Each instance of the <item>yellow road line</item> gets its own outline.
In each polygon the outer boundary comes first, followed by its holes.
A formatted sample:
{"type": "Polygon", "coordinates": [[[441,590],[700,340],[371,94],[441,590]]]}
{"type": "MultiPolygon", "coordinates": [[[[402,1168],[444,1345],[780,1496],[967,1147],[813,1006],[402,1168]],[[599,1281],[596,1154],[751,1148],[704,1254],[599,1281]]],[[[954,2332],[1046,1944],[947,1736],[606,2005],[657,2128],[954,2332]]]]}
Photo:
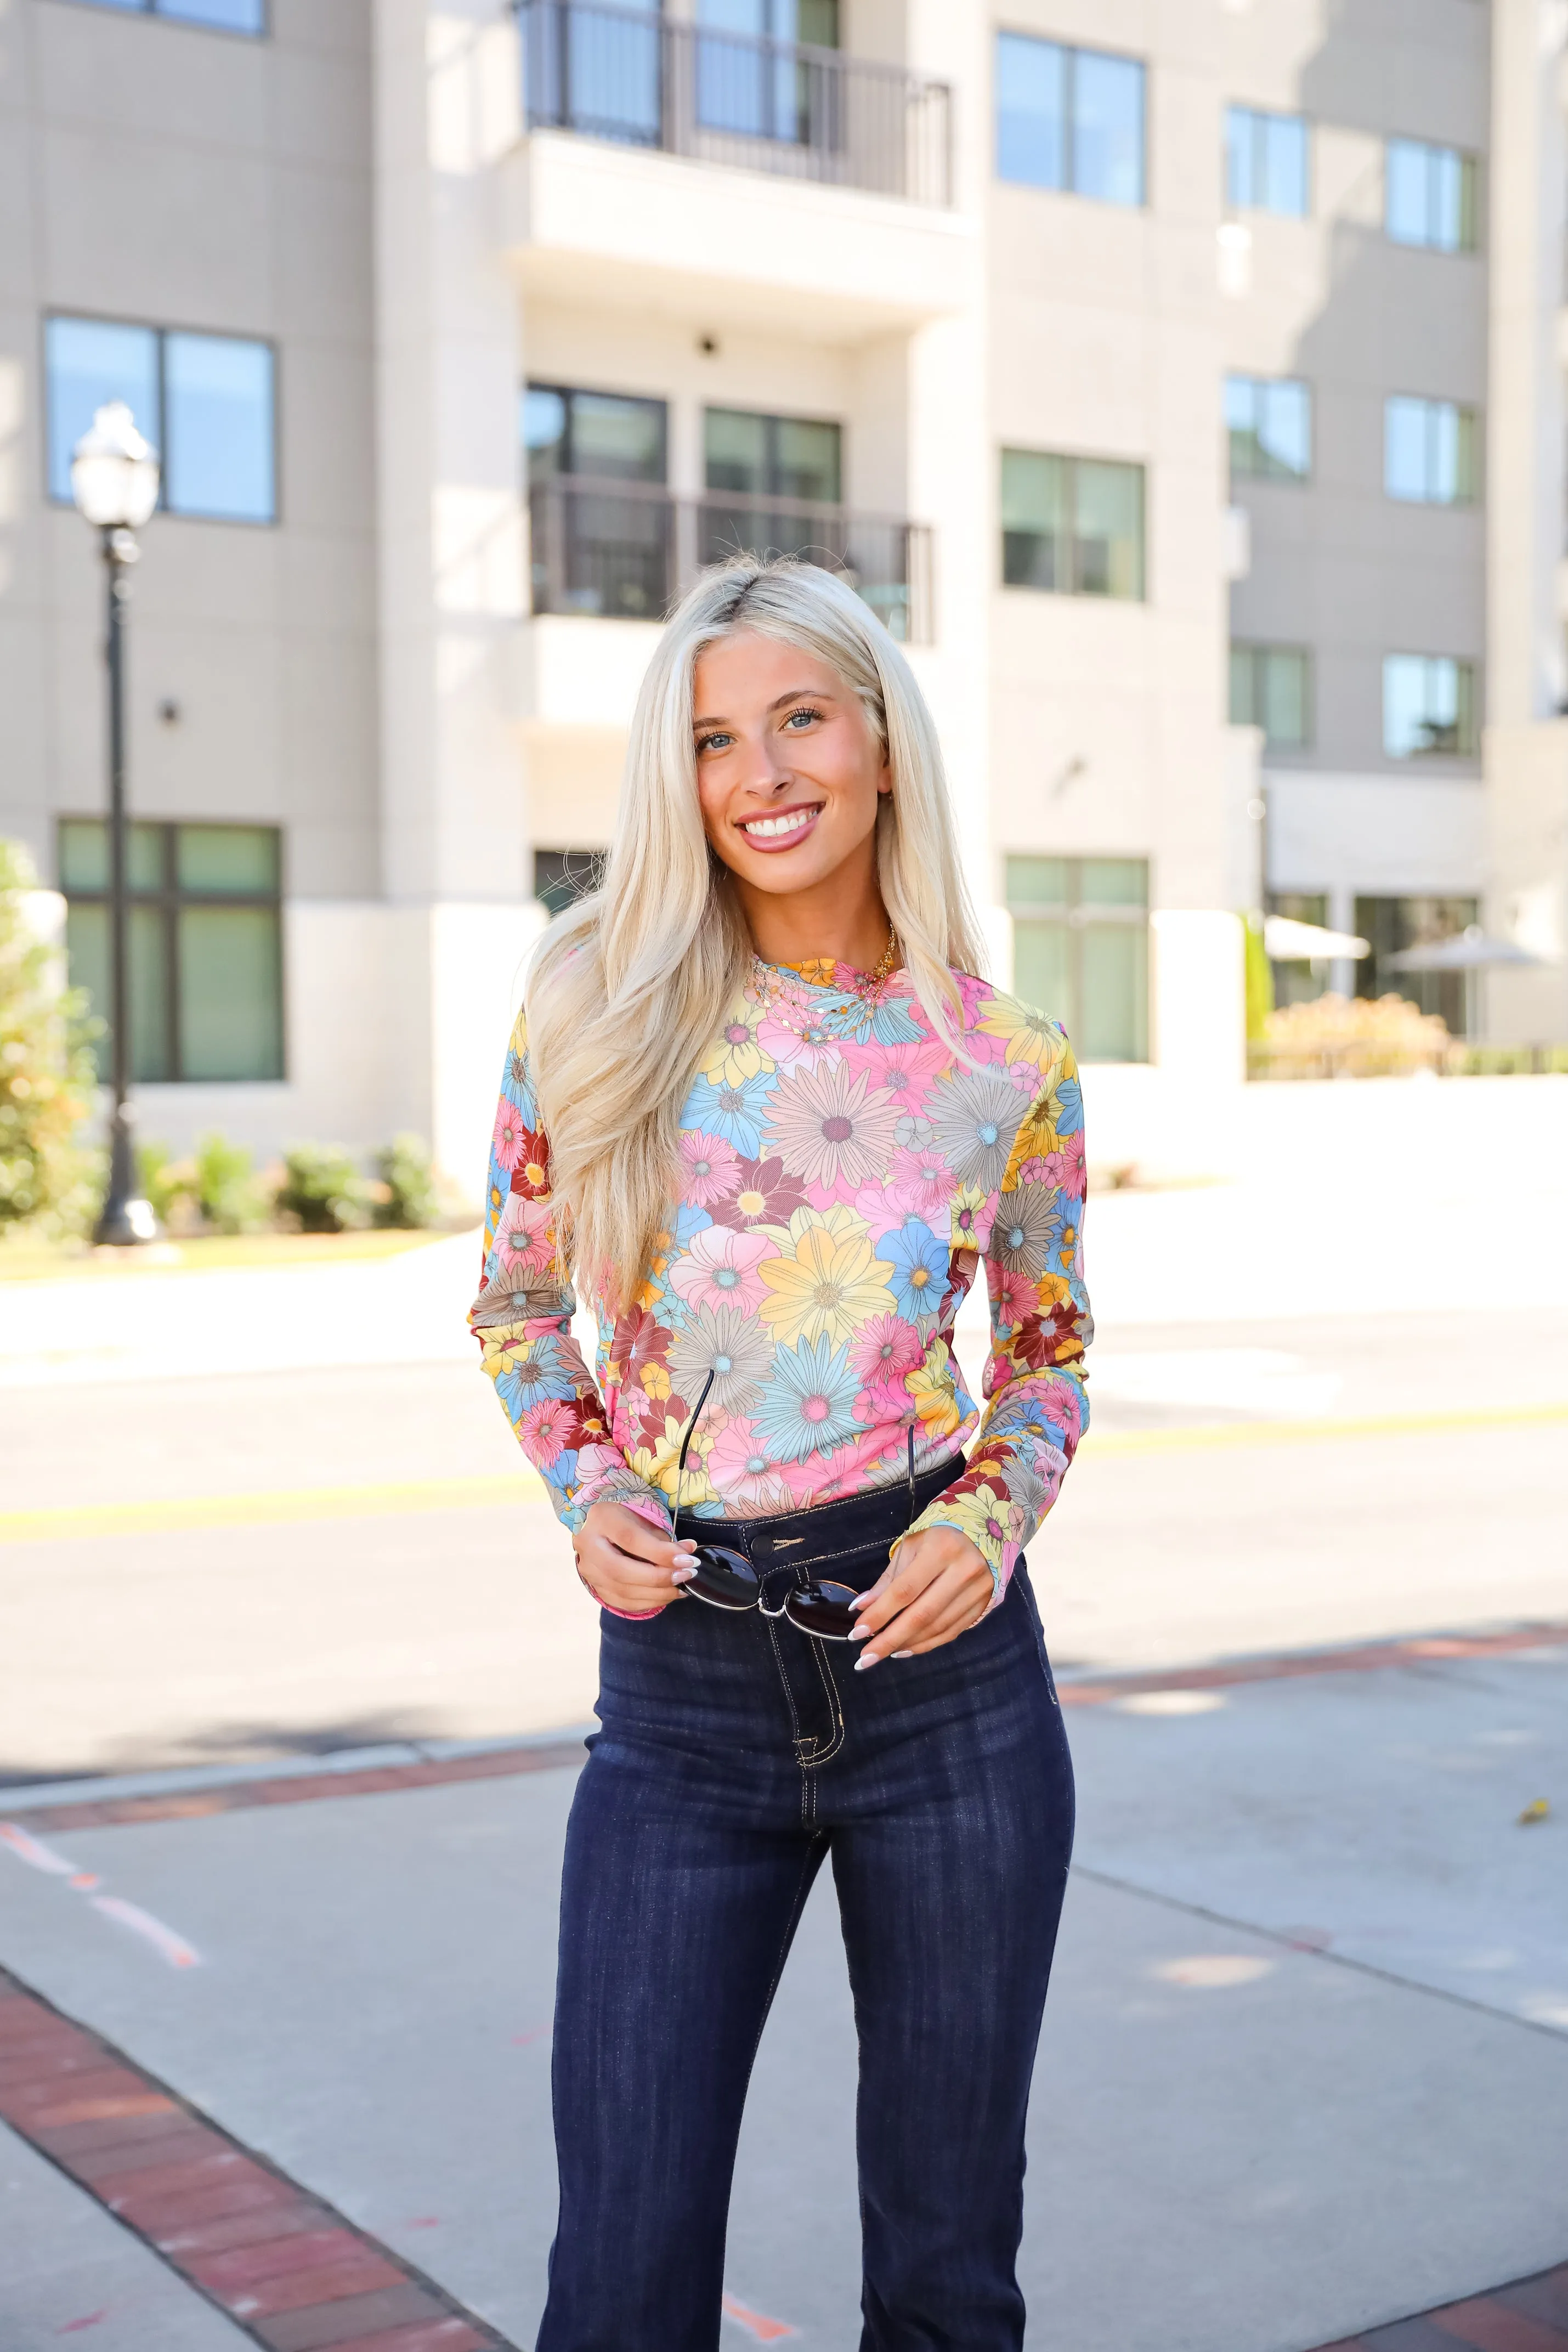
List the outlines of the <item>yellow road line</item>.
{"type": "MultiPolygon", "coordinates": [[[[510,1475],[252,1493],[0,1512],[0,1544],[89,1538],[184,1529],[303,1522],[499,1507],[544,1499],[544,1480],[524,1465],[510,1475]]],[[[1568,1402],[1531,1406],[1487,1408],[1348,1418],[1190,1426],[1090,1433],[1083,1449],[1090,1459],[1149,1454],[1281,1446],[1448,1432],[1473,1433],[1568,1423],[1568,1402]]]]}
{"type": "Polygon", "coordinates": [[[1084,1442],[1083,1454],[1099,1457],[1159,1453],[1275,1446],[1447,1432],[1475,1433],[1568,1423],[1568,1402],[1551,1402],[1532,1406],[1458,1409],[1385,1415],[1218,1424],[1095,1433],[1092,1428],[1084,1442]]]}

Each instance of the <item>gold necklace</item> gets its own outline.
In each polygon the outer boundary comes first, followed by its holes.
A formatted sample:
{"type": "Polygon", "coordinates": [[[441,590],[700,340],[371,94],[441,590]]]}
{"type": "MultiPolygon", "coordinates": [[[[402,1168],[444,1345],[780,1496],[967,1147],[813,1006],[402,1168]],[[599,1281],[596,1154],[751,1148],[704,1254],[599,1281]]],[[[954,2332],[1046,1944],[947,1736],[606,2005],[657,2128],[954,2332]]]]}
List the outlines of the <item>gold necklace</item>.
{"type": "MultiPolygon", "coordinates": [[[[762,991],[762,1003],[779,1024],[808,1042],[821,1042],[825,1036],[821,1023],[830,1017],[848,1015],[854,1002],[870,1003],[877,1001],[899,961],[897,933],[890,927],[887,943],[873,970],[850,983],[848,994],[815,1012],[809,1002],[789,987],[784,969],[771,964],[753,952],[753,982],[762,991]],[[807,1017],[808,1026],[801,1030],[784,1016],[785,1005],[807,1017]]],[[[796,990],[806,985],[797,978],[796,990]]]]}

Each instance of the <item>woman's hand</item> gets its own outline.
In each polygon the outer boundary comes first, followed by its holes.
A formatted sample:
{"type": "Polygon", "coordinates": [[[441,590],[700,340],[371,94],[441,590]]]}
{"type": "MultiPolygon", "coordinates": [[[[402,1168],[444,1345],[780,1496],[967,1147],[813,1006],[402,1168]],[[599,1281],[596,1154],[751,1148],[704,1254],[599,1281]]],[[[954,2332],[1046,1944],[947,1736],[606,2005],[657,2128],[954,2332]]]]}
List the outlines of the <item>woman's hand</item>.
{"type": "Polygon", "coordinates": [[[688,1563],[695,1546],[689,1539],[677,1544],[663,1535],[637,1513],[608,1500],[591,1507],[573,1539],[578,1574],[593,1597],[609,1609],[627,1616],[653,1616],[679,1596],[680,1587],[696,1572],[688,1563]]]}
{"type": "Polygon", "coordinates": [[[887,1656],[904,1658],[944,1645],[977,1623],[990,1604],[995,1588],[990,1567],[975,1544],[955,1529],[939,1526],[910,1535],[899,1546],[886,1571],[855,1602],[862,1622],[850,1639],[865,1645],[857,1664],[857,1672],[887,1656]]]}

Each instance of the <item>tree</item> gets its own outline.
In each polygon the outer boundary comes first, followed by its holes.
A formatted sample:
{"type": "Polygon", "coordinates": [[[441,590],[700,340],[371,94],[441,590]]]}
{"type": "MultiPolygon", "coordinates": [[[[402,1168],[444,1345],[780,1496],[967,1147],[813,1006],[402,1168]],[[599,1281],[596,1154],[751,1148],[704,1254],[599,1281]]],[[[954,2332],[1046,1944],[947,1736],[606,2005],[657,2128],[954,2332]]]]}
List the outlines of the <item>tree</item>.
{"type": "Polygon", "coordinates": [[[92,1209],[91,1160],[77,1143],[78,1132],[94,1107],[96,1075],[91,1043],[97,1025],[88,1019],[84,994],[59,989],[57,952],[37,932],[26,900],[38,886],[31,861],[20,845],[0,839],[0,1228],[30,1220],[60,1229],[83,1223],[92,1209]]]}

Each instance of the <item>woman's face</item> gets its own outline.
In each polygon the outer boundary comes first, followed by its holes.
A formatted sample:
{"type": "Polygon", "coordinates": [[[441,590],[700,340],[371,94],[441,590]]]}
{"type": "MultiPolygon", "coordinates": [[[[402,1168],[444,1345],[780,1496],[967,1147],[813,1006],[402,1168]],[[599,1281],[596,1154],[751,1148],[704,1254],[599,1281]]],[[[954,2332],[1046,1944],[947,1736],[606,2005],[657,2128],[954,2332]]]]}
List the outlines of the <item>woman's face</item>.
{"type": "Polygon", "coordinates": [[[881,795],[891,792],[891,775],[880,744],[859,699],[831,668],[803,652],[752,632],[740,632],[705,648],[695,664],[694,728],[699,796],[706,835],[716,853],[744,886],[779,897],[812,888],[852,861],[873,870],[873,838],[881,795]]]}

